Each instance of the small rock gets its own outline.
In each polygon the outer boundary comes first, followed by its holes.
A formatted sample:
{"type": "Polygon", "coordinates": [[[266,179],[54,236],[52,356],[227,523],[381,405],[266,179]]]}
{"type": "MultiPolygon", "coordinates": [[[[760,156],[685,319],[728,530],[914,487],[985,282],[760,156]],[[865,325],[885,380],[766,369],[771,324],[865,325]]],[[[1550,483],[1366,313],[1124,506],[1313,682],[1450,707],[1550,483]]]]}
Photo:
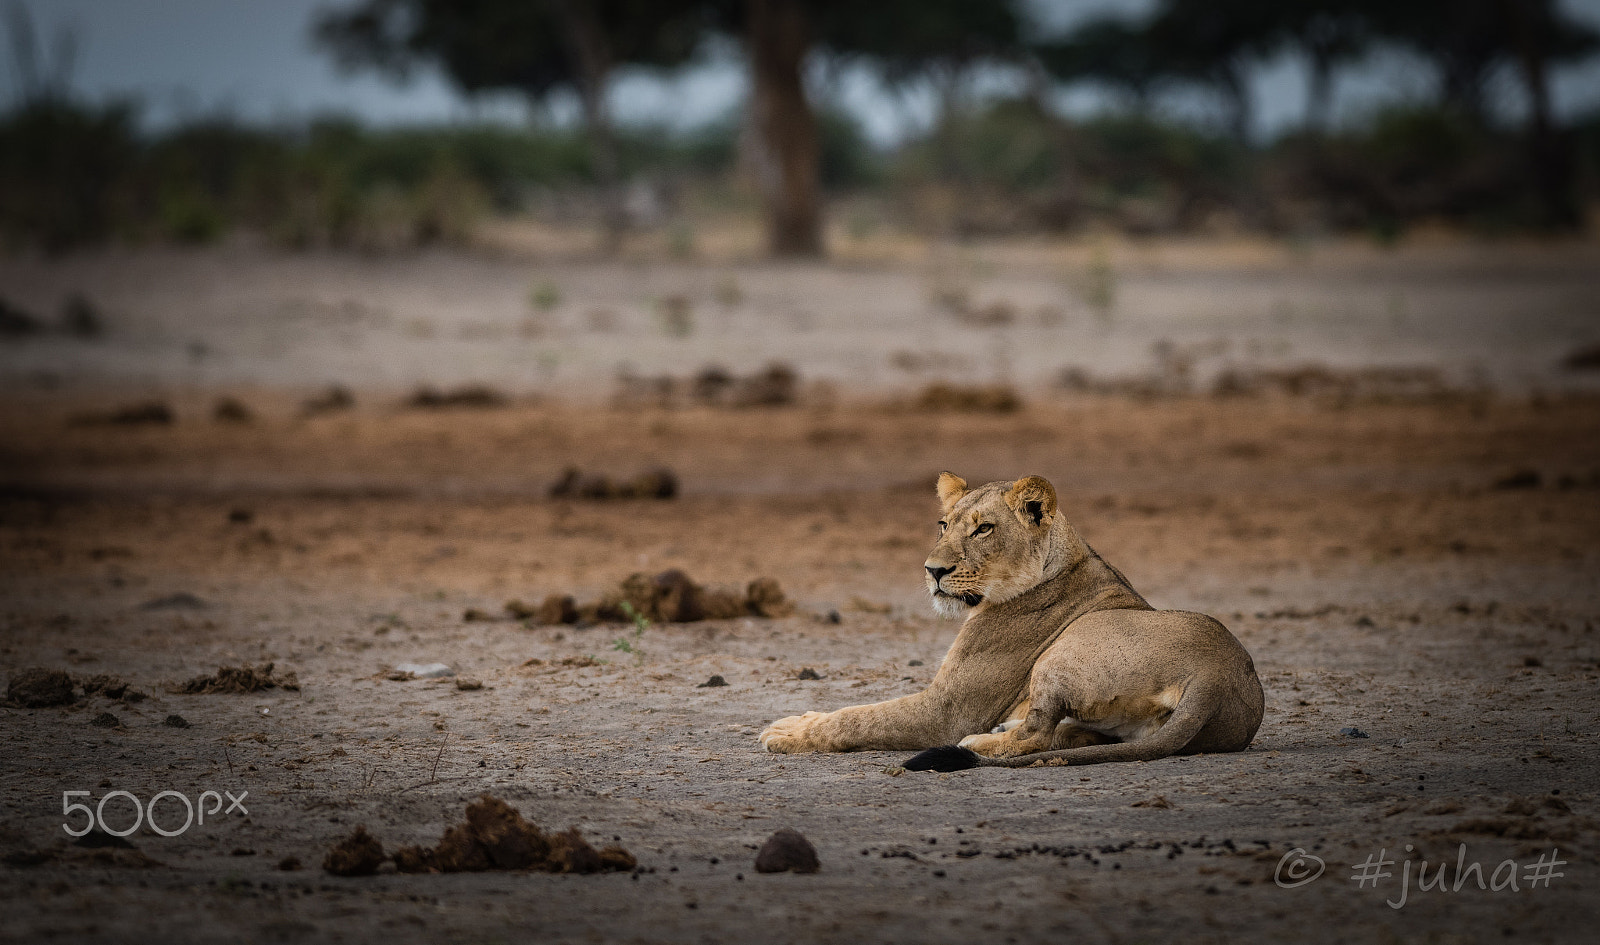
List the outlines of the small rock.
{"type": "Polygon", "coordinates": [[[924,662],[918,659],[914,659],[909,661],[907,665],[914,667],[923,666],[924,662]]]}
{"type": "Polygon", "coordinates": [[[796,678],[799,680],[819,680],[827,678],[817,673],[813,668],[806,667],[799,672],[796,678]]]}
{"type": "Polygon", "coordinates": [[[449,665],[442,663],[421,664],[417,663],[399,663],[394,668],[394,672],[408,674],[409,678],[425,679],[430,678],[441,678],[455,676],[455,672],[449,665]]]}
{"type": "Polygon", "coordinates": [[[725,678],[721,674],[716,674],[709,677],[707,681],[701,684],[697,684],[696,688],[705,688],[724,687],[729,685],[725,678]]]}
{"type": "Polygon", "coordinates": [[[40,708],[70,704],[74,701],[72,680],[66,672],[36,667],[24,670],[11,678],[7,692],[8,700],[26,708],[40,708]]]}
{"type": "Polygon", "coordinates": [[[1140,808],[1171,809],[1172,805],[1164,796],[1158,795],[1153,797],[1133,803],[1132,807],[1140,808]]]}
{"type": "Polygon", "coordinates": [[[755,871],[763,873],[793,872],[804,873],[817,873],[821,866],[815,849],[805,837],[792,828],[782,828],[773,834],[758,851],[755,862],[755,871]]]}
{"type": "Polygon", "coordinates": [[[381,843],[367,832],[365,826],[361,825],[350,835],[330,849],[323,862],[323,870],[338,876],[361,876],[374,874],[384,859],[381,843]]]}
{"type": "Polygon", "coordinates": [[[497,619],[493,614],[478,608],[469,608],[464,611],[462,618],[464,622],[486,622],[493,621],[497,619]]]}
{"type": "Polygon", "coordinates": [[[1368,738],[1369,735],[1357,727],[1354,726],[1341,728],[1338,733],[1342,736],[1353,738],[1368,738]]]}
{"type": "Polygon", "coordinates": [[[191,727],[191,723],[178,714],[168,714],[162,724],[168,727],[183,729],[191,727]]]}
{"type": "Polygon", "coordinates": [[[458,677],[455,684],[457,690],[464,691],[475,691],[483,689],[483,684],[479,679],[468,677],[458,677]]]}
{"type": "Polygon", "coordinates": [[[93,718],[90,724],[98,727],[109,728],[121,728],[122,724],[118,718],[113,714],[109,712],[102,712],[93,718]]]}
{"type": "Polygon", "coordinates": [[[276,865],[276,869],[283,871],[296,871],[302,868],[301,861],[296,857],[291,855],[283,858],[276,865]]]}

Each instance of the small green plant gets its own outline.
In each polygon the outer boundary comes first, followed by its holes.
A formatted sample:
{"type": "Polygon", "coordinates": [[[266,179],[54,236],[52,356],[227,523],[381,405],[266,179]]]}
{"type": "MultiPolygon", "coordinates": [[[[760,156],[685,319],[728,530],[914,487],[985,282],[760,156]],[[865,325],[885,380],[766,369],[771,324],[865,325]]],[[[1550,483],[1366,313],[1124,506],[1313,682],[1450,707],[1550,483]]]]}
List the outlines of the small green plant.
{"type": "Polygon", "coordinates": [[[640,644],[644,633],[651,622],[628,601],[623,601],[620,606],[623,612],[632,620],[634,629],[631,640],[628,636],[620,636],[613,641],[613,650],[633,655],[637,664],[642,664],[644,654],[640,644]]]}
{"type": "Polygon", "coordinates": [[[686,337],[693,333],[693,307],[689,297],[681,294],[672,294],[659,299],[657,305],[664,333],[674,337],[686,337]]]}
{"type": "Polygon", "coordinates": [[[667,246],[669,254],[676,259],[688,259],[694,257],[696,250],[694,229],[687,221],[680,221],[673,224],[669,229],[667,237],[667,246]]]}
{"type": "Polygon", "coordinates": [[[1112,315],[1116,298],[1116,273],[1104,248],[1097,248],[1092,256],[1079,287],[1079,293],[1084,303],[1092,309],[1100,319],[1109,321],[1112,315]]]}
{"type": "Polygon", "coordinates": [[[538,282],[529,290],[529,302],[536,309],[542,312],[548,311],[560,304],[561,296],[559,288],[551,281],[547,279],[538,282]]]}

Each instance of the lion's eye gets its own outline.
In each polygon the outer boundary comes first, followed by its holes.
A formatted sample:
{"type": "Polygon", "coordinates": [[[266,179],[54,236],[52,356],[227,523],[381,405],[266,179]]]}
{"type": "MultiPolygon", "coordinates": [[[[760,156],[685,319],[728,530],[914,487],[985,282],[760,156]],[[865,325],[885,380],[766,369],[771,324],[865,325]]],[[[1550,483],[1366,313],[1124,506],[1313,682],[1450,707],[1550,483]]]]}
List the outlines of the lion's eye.
{"type": "Polygon", "coordinates": [[[994,530],[994,525],[991,523],[983,523],[972,533],[974,537],[982,536],[988,534],[994,530]]]}
{"type": "Polygon", "coordinates": [[[941,533],[946,530],[947,526],[947,522],[941,520],[938,524],[939,529],[941,533]]]}

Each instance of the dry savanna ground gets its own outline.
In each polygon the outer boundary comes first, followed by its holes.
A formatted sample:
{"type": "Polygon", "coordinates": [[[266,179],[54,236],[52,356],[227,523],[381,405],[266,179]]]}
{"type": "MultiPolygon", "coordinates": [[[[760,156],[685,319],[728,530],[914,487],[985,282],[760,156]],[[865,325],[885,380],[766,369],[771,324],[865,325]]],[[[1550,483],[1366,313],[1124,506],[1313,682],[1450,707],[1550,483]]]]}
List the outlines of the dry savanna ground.
{"type": "Polygon", "coordinates": [[[1055,301],[1041,269],[981,276],[973,307],[1011,298],[1016,320],[995,326],[927,310],[921,270],[739,268],[741,300],[715,301],[722,275],[709,267],[548,265],[563,297],[524,336],[528,266],[475,259],[351,260],[220,252],[0,262],[0,275],[37,311],[74,284],[92,290],[111,326],[94,342],[54,334],[0,346],[0,676],[8,688],[33,667],[71,674],[70,703],[0,707],[0,941],[744,942],[1589,941],[1600,910],[1600,398],[1546,373],[1594,324],[1592,246],[1557,251],[1473,252],[1429,268],[1413,258],[1123,266],[1113,318],[1055,301]],[[928,608],[920,568],[937,529],[933,477],[944,468],[975,482],[1044,474],[1085,537],[1157,606],[1205,611],[1226,622],[1253,654],[1267,694],[1266,719],[1248,752],[1084,768],[903,772],[904,753],[771,756],[755,738],[776,717],[909,694],[930,680],[957,629],[928,608]],[[323,855],[361,824],[388,852],[435,841],[487,792],[542,826],[629,849],[638,869],[589,875],[523,871],[330,875],[323,855]],[[796,605],[792,615],[702,621],[541,625],[504,609],[559,593],[592,602],[632,574],[676,568],[717,589],[772,577],[796,605]],[[786,359],[802,379],[797,404],[738,408],[610,400],[623,354],[646,376],[720,361],[740,373],[786,359]],[[126,840],[72,841],[74,790],[119,831],[159,793],[249,797],[179,831],[183,802],[169,794],[126,840]],[[939,378],[988,383],[1012,371],[1022,407],[992,414],[915,406],[916,386],[939,378]],[[551,497],[568,468],[624,481],[665,466],[680,484],[673,499],[551,497]],[[756,848],[783,826],[800,830],[820,856],[818,873],[756,873],[756,848]],[[1318,358],[1333,367],[1221,397],[1203,369],[1280,369],[1318,358]],[[244,692],[181,692],[194,676],[270,663],[281,686],[244,692]],[[1421,385],[1374,391],[1338,381],[1368,364],[1439,366],[1421,385]],[[450,389],[477,380],[511,394],[420,410],[401,405],[420,382],[450,389]],[[690,330],[663,335],[661,297],[697,285],[690,330]],[[1166,337],[1164,374],[1118,384],[1166,337]],[[109,423],[110,412],[154,399],[174,408],[170,423],[145,410],[109,423]],[[397,666],[438,662],[455,676],[397,679],[397,666]],[[1074,366],[1094,376],[1066,390],[1052,378],[1074,366]],[[319,393],[331,381],[350,387],[354,407],[319,393]]]}

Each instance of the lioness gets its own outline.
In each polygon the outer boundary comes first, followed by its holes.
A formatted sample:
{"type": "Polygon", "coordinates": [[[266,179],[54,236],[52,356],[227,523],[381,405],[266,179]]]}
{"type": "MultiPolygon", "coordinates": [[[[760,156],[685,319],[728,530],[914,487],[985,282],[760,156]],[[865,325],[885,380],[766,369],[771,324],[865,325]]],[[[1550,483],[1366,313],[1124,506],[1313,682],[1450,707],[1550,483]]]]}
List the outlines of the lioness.
{"type": "Polygon", "coordinates": [[[968,616],[932,683],[922,692],[885,702],[785,718],[772,723],[759,739],[772,752],[928,749],[905,763],[906,769],[947,771],[980,766],[1074,765],[1155,759],[1177,754],[1244,750],[1263,718],[1264,695],[1249,653],[1223,625],[1204,614],[1155,610],[1079,536],[1059,510],[1055,487],[1038,476],[968,488],[966,481],[946,471],[937,480],[942,532],[925,565],[927,586],[939,611],[968,616]]]}

